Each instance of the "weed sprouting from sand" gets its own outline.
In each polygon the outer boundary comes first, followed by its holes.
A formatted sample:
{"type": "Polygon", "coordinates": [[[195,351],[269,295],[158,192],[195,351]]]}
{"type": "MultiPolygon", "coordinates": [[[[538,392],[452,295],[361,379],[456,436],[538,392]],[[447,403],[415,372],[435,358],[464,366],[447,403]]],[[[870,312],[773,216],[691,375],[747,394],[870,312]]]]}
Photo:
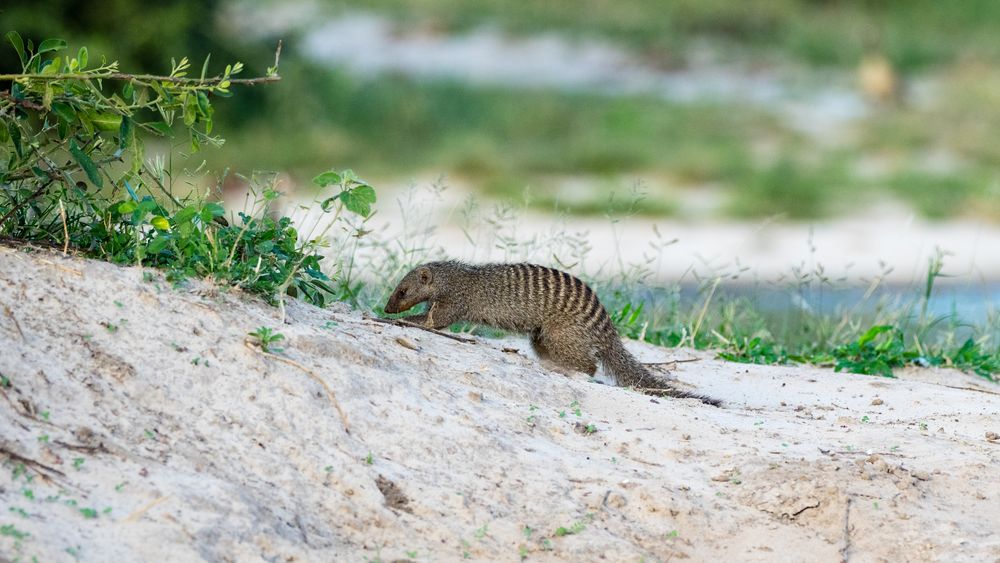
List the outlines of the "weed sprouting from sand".
{"type": "Polygon", "coordinates": [[[560,537],[578,534],[584,531],[588,523],[593,520],[593,515],[589,514],[584,518],[574,522],[567,527],[560,526],[554,531],[553,536],[560,537]]]}
{"type": "Polygon", "coordinates": [[[84,516],[85,519],[96,519],[99,514],[97,510],[92,508],[81,508],[79,510],[80,514],[84,516]]]}
{"type": "Polygon", "coordinates": [[[249,336],[256,339],[260,347],[264,352],[277,354],[283,352],[283,348],[275,347],[274,344],[285,339],[284,335],[275,331],[271,328],[262,326],[252,332],[248,333],[249,336]]]}
{"type": "Polygon", "coordinates": [[[26,539],[30,534],[17,529],[15,525],[11,524],[0,526],[0,535],[7,537],[11,537],[16,540],[26,539]]]}
{"type": "Polygon", "coordinates": [[[528,417],[526,417],[526,422],[533,425],[537,419],[537,414],[535,414],[538,409],[537,405],[530,405],[529,408],[530,413],[528,417]]]}

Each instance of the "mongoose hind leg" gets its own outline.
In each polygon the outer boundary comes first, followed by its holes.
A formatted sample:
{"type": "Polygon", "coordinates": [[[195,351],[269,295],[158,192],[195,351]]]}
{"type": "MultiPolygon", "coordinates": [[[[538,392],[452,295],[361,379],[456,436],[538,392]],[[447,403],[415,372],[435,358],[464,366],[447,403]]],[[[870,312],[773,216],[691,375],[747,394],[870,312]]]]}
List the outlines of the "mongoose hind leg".
{"type": "Polygon", "coordinates": [[[565,328],[555,328],[543,327],[539,334],[539,341],[547,353],[547,359],[564,369],[583,373],[592,376],[596,373],[597,365],[593,352],[590,348],[587,336],[573,327],[565,328]]]}
{"type": "Polygon", "coordinates": [[[530,342],[533,349],[540,359],[546,360],[550,359],[550,353],[542,340],[541,329],[537,329],[531,333],[530,342]]]}

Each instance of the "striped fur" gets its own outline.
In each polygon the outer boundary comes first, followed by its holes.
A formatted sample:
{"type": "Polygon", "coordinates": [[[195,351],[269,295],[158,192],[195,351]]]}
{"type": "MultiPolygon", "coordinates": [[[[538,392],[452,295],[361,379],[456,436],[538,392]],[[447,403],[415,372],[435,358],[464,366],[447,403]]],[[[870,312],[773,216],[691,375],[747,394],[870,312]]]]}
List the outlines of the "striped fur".
{"type": "Polygon", "coordinates": [[[406,319],[433,328],[444,328],[456,322],[466,321],[530,335],[532,346],[541,358],[550,360],[563,368],[594,375],[599,361],[620,386],[661,389],[665,395],[696,398],[718,406],[720,401],[673,388],[665,381],[653,375],[626,350],[608,313],[593,290],[578,278],[560,270],[526,263],[472,265],[454,261],[425,263],[410,271],[399,283],[385,306],[386,313],[399,313],[425,301],[429,303],[427,312],[406,319]]]}

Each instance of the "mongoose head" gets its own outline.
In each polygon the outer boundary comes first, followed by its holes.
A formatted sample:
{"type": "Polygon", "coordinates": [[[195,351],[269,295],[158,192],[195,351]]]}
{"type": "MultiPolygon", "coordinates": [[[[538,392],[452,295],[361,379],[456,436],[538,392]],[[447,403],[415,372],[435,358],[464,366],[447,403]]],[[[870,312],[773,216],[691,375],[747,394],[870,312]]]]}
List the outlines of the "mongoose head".
{"type": "Polygon", "coordinates": [[[431,268],[424,266],[420,266],[407,273],[397,286],[389,298],[384,308],[385,312],[392,314],[403,312],[420,303],[427,301],[433,297],[434,283],[434,274],[431,268]]]}

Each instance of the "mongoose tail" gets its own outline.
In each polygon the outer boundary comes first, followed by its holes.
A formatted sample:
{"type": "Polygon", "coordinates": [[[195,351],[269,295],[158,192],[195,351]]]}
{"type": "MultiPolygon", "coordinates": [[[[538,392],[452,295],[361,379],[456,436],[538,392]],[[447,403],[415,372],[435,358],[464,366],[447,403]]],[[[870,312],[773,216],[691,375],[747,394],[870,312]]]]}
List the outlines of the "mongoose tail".
{"type": "Polygon", "coordinates": [[[664,395],[679,398],[695,398],[706,404],[718,407],[722,406],[721,400],[676,388],[665,380],[650,373],[647,368],[637,361],[633,355],[626,349],[620,340],[615,339],[609,341],[607,346],[599,354],[605,369],[615,380],[618,385],[640,389],[661,389],[664,395]]]}

